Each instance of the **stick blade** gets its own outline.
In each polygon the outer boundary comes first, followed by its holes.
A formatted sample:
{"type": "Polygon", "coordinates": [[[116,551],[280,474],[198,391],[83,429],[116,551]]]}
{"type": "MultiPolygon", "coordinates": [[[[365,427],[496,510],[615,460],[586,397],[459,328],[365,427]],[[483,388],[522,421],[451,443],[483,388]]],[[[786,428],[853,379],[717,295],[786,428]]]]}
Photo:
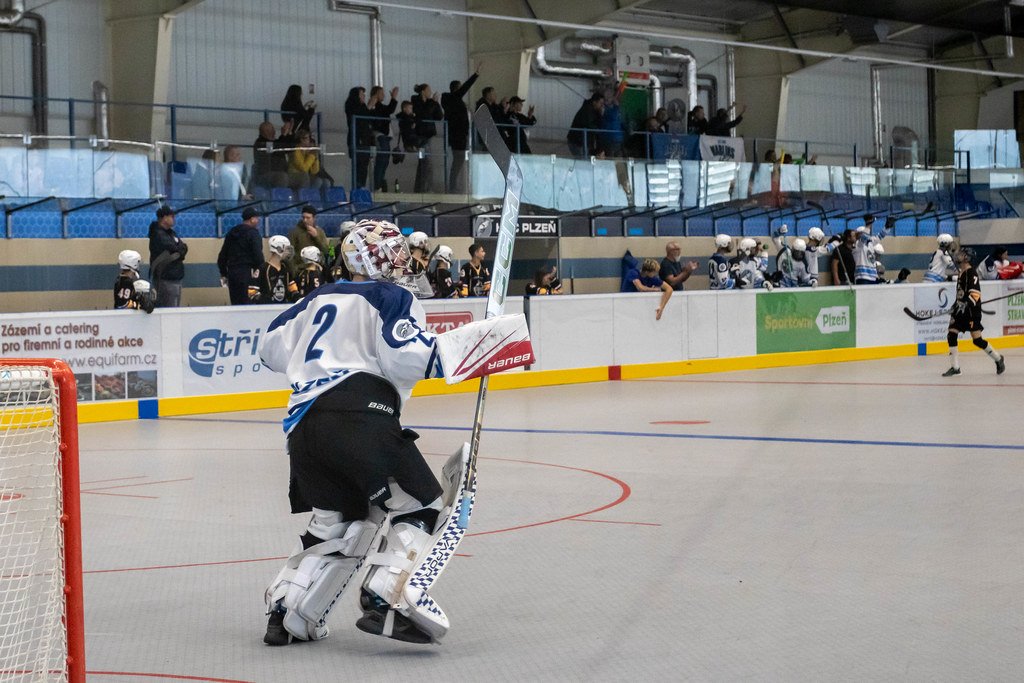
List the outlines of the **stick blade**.
{"type": "Polygon", "coordinates": [[[918,314],[912,310],[908,306],[903,308],[904,313],[913,319],[917,321],[924,321],[929,319],[933,316],[923,316],[918,314]]]}

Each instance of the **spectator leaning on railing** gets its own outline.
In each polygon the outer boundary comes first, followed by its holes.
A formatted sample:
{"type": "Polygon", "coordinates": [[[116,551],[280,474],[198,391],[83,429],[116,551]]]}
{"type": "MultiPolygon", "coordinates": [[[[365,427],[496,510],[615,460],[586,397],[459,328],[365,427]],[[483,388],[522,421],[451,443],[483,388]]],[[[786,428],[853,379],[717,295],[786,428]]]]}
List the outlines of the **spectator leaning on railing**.
{"type": "Polygon", "coordinates": [[[639,270],[634,268],[627,272],[624,279],[624,291],[645,292],[661,292],[662,294],[659,305],[656,311],[656,320],[660,320],[673,291],[672,287],[658,277],[659,264],[655,259],[647,258],[643,260],[639,270]]]}

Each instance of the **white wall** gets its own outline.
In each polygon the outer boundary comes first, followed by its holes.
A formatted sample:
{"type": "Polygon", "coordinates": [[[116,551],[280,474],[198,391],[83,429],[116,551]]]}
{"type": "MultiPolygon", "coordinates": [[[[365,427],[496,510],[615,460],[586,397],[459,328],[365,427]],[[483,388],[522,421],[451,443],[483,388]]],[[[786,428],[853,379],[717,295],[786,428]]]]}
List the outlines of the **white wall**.
{"type": "MultiPolygon", "coordinates": [[[[48,64],[48,85],[50,97],[92,98],[92,80],[106,81],[109,75],[105,20],[102,0],[57,0],[35,10],[46,21],[48,64]]],[[[31,95],[30,37],[26,35],[0,32],[0,95],[31,95]]],[[[28,130],[30,125],[31,106],[27,102],[14,105],[0,99],[0,130],[7,132],[22,132],[28,130]]],[[[66,108],[51,103],[51,134],[66,134],[66,108]]],[[[91,106],[76,112],[76,119],[83,122],[92,118],[91,106]]],[[[85,135],[93,132],[90,126],[82,131],[85,135]]],[[[42,3],[29,1],[28,8],[42,3]]]]}
{"type": "MultiPolygon", "coordinates": [[[[362,15],[329,11],[325,0],[208,0],[179,16],[175,26],[169,101],[184,104],[277,109],[290,83],[300,83],[305,91],[310,83],[316,84],[315,98],[324,117],[323,126],[334,134],[323,141],[337,149],[345,146],[340,133],[345,127],[343,104],[351,86],[370,86],[371,69],[369,19],[362,15]]],[[[410,98],[414,84],[426,81],[443,92],[450,80],[465,78],[468,72],[466,19],[438,14],[381,8],[384,87],[400,86],[401,98],[410,98]]],[[[178,118],[186,132],[194,131],[194,125],[216,124],[217,142],[252,143],[261,115],[199,112],[181,112],[178,118]]],[[[450,9],[465,9],[465,0],[420,0],[410,3],[450,9]]],[[[270,120],[280,123],[276,114],[270,120]]]]}
{"type": "MultiPolygon", "coordinates": [[[[863,62],[849,62],[834,59],[821,62],[789,76],[788,100],[784,104],[784,115],[779,127],[783,140],[829,141],[851,148],[855,143],[861,156],[873,156],[874,144],[872,125],[872,98],[870,82],[870,66],[863,62]]],[[[905,126],[915,130],[923,146],[928,140],[927,81],[924,69],[908,68],[882,69],[880,83],[883,122],[886,126],[884,141],[888,146],[893,126],[905,126]]],[[[849,156],[837,147],[834,152],[849,156]]]]}

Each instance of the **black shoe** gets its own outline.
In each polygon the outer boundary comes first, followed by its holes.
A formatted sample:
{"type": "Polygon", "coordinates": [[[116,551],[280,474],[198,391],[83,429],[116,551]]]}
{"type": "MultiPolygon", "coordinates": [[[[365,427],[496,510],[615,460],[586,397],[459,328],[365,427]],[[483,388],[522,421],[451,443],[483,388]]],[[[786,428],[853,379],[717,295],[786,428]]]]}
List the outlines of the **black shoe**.
{"type": "Polygon", "coordinates": [[[996,361],[996,365],[997,375],[1002,374],[1005,370],[1005,358],[1001,356],[1000,360],[996,361]]]}
{"type": "MultiPolygon", "coordinates": [[[[406,617],[394,611],[394,621],[390,638],[405,642],[420,644],[429,644],[434,642],[430,635],[422,630],[406,617]]],[[[383,635],[386,616],[386,612],[383,614],[377,611],[368,611],[364,616],[357,620],[356,625],[359,630],[376,635],[383,635]]]]}
{"type": "Polygon", "coordinates": [[[947,371],[942,374],[943,377],[949,377],[961,375],[962,373],[960,369],[951,367],[947,371]]]}
{"type": "Polygon", "coordinates": [[[267,630],[263,640],[265,644],[273,646],[283,646],[291,643],[293,636],[284,628],[283,623],[285,612],[274,609],[269,616],[267,630]]]}

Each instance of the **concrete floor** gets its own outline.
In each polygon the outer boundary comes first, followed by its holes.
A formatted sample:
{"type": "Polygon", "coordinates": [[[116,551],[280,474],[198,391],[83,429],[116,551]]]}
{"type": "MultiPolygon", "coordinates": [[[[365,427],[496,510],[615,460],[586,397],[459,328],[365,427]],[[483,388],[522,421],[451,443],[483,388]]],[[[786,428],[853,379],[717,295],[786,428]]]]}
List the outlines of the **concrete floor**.
{"type": "MultiPolygon", "coordinates": [[[[91,425],[81,427],[88,669],[90,682],[177,680],[211,681],[468,680],[832,681],[837,680],[1020,681],[1024,675],[1024,445],[1019,422],[1024,414],[1024,350],[1010,350],[1002,377],[982,353],[963,354],[964,376],[943,380],[944,356],[498,392],[490,393],[481,452],[477,505],[469,534],[433,593],[451,619],[452,629],[440,647],[407,645],[358,632],[355,592],[331,616],[332,637],[322,642],[270,649],[261,642],[265,621],[262,595],[307,520],[288,514],[281,410],[91,425]]],[[[435,468],[468,436],[473,395],[412,399],[403,421],[421,433],[420,447],[435,468]]]]}

